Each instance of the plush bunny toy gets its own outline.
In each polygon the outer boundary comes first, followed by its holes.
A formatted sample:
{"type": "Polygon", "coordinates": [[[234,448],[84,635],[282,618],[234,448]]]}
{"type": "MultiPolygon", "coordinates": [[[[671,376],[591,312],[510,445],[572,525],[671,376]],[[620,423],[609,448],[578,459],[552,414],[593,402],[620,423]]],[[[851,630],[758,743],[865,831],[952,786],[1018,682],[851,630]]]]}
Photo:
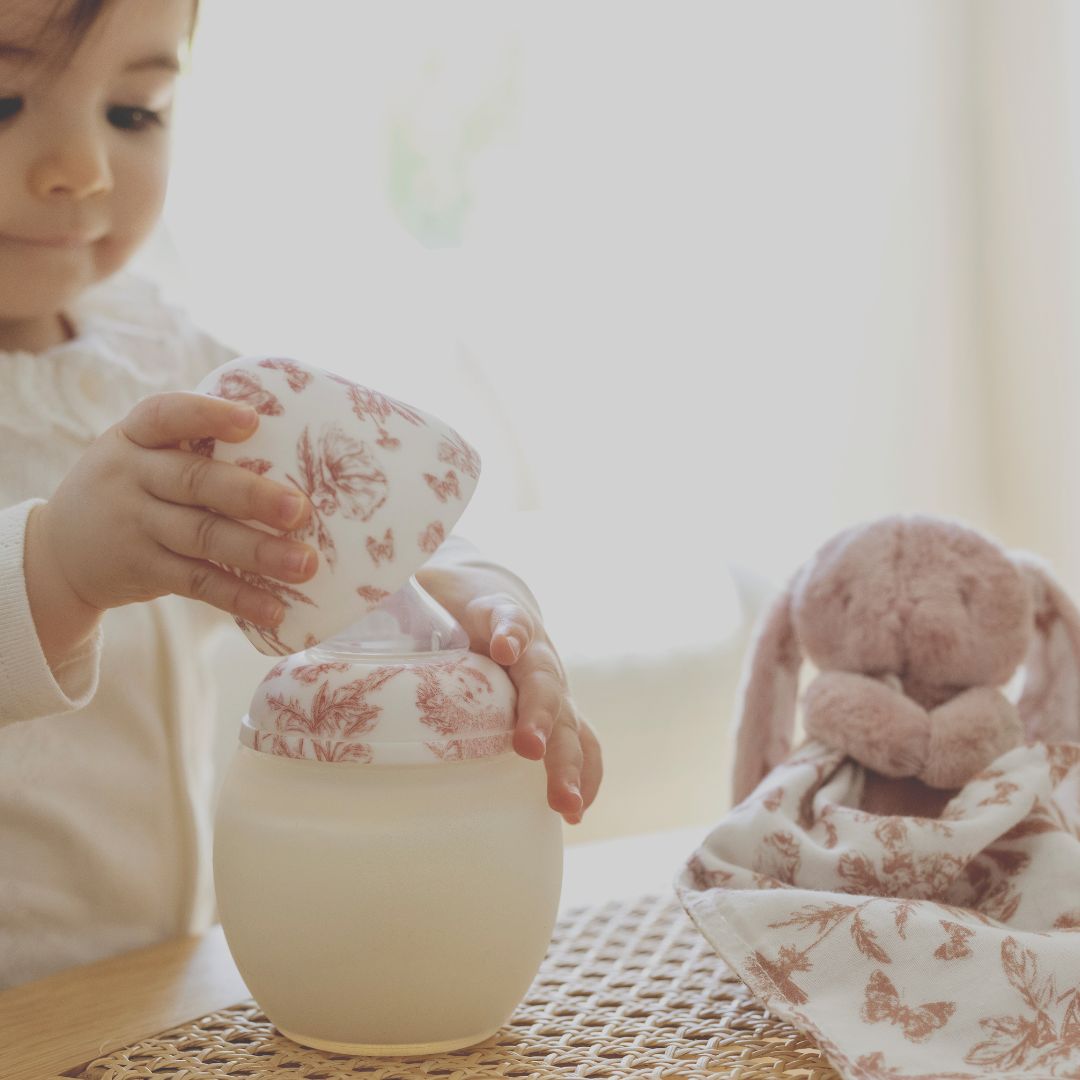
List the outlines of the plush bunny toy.
{"type": "Polygon", "coordinates": [[[740,803],[790,751],[800,670],[804,654],[819,670],[803,698],[803,724],[807,735],[845,753],[867,768],[861,807],[872,812],[936,816],[958,788],[1002,753],[1028,741],[1080,741],[1080,613],[1043,565],[1027,554],[1009,553],[979,533],[954,522],[922,516],[895,516],[846,530],[831,540],[800,570],[763,620],[747,667],[735,736],[734,803],[740,803]],[[1025,668],[1023,692],[1015,706],[1002,691],[1022,663],[1025,668]]]}

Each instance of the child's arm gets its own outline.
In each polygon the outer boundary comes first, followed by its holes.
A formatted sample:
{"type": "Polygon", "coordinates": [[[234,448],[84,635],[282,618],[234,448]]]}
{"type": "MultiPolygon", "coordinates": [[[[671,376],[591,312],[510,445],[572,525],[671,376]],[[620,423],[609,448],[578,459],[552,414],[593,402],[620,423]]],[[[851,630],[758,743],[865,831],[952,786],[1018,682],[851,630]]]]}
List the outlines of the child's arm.
{"type": "Polygon", "coordinates": [[[78,703],[70,703],[51,681],[78,658],[88,660],[100,642],[99,623],[105,609],[173,593],[197,599],[261,625],[275,626],[283,614],[275,597],[221,568],[227,565],[296,584],[312,577],[318,558],[311,547],[243,524],[257,520],[283,532],[299,527],[311,513],[311,502],[294,490],[239,466],[216,461],[180,447],[188,440],[213,438],[239,442],[249,437],[259,422],[255,411],[241,406],[242,422],[237,422],[235,403],[206,395],[179,392],[154,395],[138,403],[128,416],[93,442],[46,503],[16,507],[25,522],[25,533],[18,533],[18,515],[8,517],[9,531],[17,535],[0,552],[9,564],[0,583],[0,618],[6,618],[6,631],[0,631],[0,721],[25,719],[80,707],[94,691],[83,686],[78,703]],[[11,567],[16,546],[23,546],[21,566],[11,567]],[[47,662],[52,675],[38,662],[35,676],[29,675],[35,657],[47,662]],[[290,555],[307,559],[298,569],[288,565],[290,555]],[[13,626],[10,615],[24,613],[23,627],[13,626]],[[11,635],[29,631],[35,640],[27,642],[11,635]],[[43,681],[52,683],[52,695],[40,693],[43,681]],[[54,708],[40,711],[46,697],[54,708]]]}
{"type": "Polygon", "coordinates": [[[54,673],[67,662],[89,642],[100,625],[103,612],[85,603],[69,588],[65,579],[53,562],[48,546],[41,534],[41,508],[46,504],[42,502],[32,508],[27,520],[24,547],[24,572],[28,604],[41,648],[54,673]]]}
{"type": "Polygon", "coordinates": [[[571,824],[578,823],[597,795],[602,776],[602,754],[596,734],[572,701],[562,662],[545,629],[536,599],[521,579],[501,565],[483,557],[469,542],[452,535],[415,575],[421,586],[459,621],[469,635],[471,648],[505,666],[518,691],[517,720],[514,741],[515,750],[525,758],[544,759],[548,780],[548,803],[571,824]]]}
{"type": "Polygon", "coordinates": [[[43,578],[30,554],[28,522],[44,503],[43,499],[32,499],[0,510],[0,724],[69,712],[85,706],[96,692],[102,639],[96,616],[86,624],[69,606],[68,598],[48,586],[55,582],[43,578]],[[25,569],[29,562],[34,564],[33,584],[25,569]],[[38,622],[45,629],[45,638],[39,643],[38,622]]]}

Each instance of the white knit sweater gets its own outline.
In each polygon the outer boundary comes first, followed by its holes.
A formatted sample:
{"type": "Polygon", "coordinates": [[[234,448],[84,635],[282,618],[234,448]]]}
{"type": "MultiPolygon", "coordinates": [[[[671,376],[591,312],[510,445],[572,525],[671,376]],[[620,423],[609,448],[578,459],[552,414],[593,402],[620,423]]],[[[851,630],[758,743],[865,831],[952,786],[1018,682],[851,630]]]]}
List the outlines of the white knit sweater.
{"type": "Polygon", "coordinates": [[[234,354],[195,328],[179,311],[163,303],[153,285],[125,273],[86,294],[70,313],[78,337],[40,354],[0,352],[0,988],[209,925],[214,917],[210,864],[210,804],[215,697],[205,649],[230,616],[207,605],[173,595],[109,610],[100,632],[79,655],[52,673],[38,642],[28,604],[23,571],[23,541],[28,511],[50,495],[87,446],[149,393],[193,388],[202,376],[234,354]]]}

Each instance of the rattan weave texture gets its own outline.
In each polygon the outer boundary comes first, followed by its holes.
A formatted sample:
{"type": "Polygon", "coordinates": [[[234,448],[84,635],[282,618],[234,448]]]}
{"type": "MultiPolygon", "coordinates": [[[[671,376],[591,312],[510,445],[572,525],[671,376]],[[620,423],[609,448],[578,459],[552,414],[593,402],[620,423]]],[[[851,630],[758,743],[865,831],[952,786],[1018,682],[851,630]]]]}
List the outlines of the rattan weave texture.
{"type": "Polygon", "coordinates": [[[506,1027],[482,1045],[444,1055],[401,1059],[342,1056],[301,1048],[278,1034],[253,1001],[244,1002],[89,1063],[79,1075],[84,1080],[228,1080],[286,1077],[296,1080],[407,1080],[436,1077],[440,1080],[479,1080],[483,1078],[614,1078],[647,1077],[689,1080],[792,1078],[835,1080],[838,1076],[818,1049],[803,1034],[762,1008],[692,925],[675,896],[652,897],[572,911],[559,921],[546,959],[528,994],[506,1027]]]}

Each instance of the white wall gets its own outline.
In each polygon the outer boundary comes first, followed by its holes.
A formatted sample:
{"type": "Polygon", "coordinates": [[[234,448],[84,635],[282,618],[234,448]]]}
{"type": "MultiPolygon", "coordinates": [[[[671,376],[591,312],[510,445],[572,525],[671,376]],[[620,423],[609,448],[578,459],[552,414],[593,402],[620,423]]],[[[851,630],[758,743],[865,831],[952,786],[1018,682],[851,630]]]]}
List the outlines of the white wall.
{"type": "Polygon", "coordinates": [[[856,520],[905,509],[950,514],[1045,552],[1079,582],[1074,424],[1075,256],[1057,243],[1063,226],[1075,232],[1075,44],[1077,18],[1054,0],[1017,4],[971,0],[774,0],[553,3],[362,4],[349,0],[208,0],[177,119],[177,164],[163,233],[147,262],[217,335],[248,352],[290,354],[333,368],[448,419],[481,451],[485,473],[458,531],[521,572],[539,596],[577,695],[609,747],[609,779],[594,818],[607,831],[707,818],[721,777],[733,681],[759,577],[779,584],[825,537],[856,520]],[[1032,377],[1026,353],[1045,365],[1032,377]]]}

